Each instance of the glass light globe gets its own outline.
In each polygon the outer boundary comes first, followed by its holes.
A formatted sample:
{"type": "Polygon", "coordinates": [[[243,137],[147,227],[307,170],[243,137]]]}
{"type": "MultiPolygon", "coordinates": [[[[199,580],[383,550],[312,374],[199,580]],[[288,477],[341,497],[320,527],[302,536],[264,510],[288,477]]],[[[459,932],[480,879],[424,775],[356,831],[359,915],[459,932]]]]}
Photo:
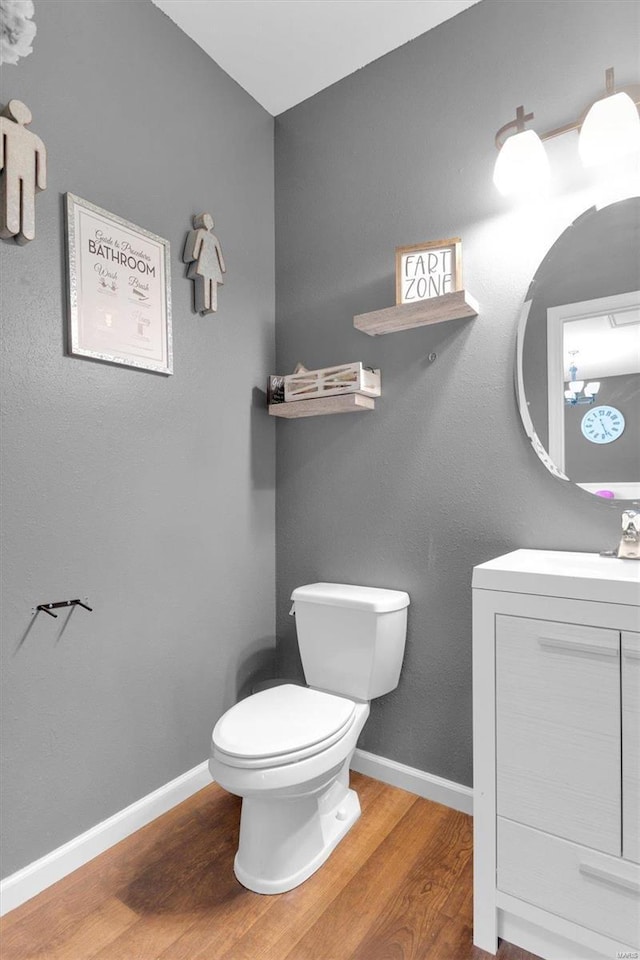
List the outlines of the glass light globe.
{"type": "Polygon", "coordinates": [[[581,391],[584,385],[584,380],[577,380],[569,382],[569,386],[570,390],[577,394],[581,391]]]}
{"type": "Polygon", "coordinates": [[[584,389],[585,395],[589,397],[595,397],[600,389],[600,383],[601,382],[597,381],[587,383],[584,389]]]}
{"type": "Polygon", "coordinates": [[[628,94],[620,92],[596,101],[590,109],[581,128],[578,146],[580,157],[585,168],[595,166],[640,150],[640,118],[635,104],[628,94]]]}
{"type": "Polygon", "coordinates": [[[533,130],[527,130],[509,137],[501,148],[494,168],[493,181],[499,192],[505,196],[516,194],[529,194],[541,191],[548,183],[550,175],[548,159],[541,140],[533,130]]]}

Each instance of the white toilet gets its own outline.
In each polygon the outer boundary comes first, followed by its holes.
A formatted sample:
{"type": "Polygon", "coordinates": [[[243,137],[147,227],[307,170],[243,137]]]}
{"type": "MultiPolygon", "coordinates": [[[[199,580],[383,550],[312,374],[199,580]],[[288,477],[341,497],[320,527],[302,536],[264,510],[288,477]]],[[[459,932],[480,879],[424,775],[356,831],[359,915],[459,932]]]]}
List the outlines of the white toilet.
{"type": "Polygon", "coordinates": [[[318,583],[296,588],[292,594],[301,659],[309,687],[286,684],[259,692],[239,702],[223,715],[214,728],[209,769],[215,781],[226,790],[243,798],[239,846],[234,863],[235,876],[247,888],[258,893],[273,894],[290,890],[311,876],[324,862],[361,813],[357,795],[349,786],[349,764],[359,735],[369,715],[369,701],[397,687],[404,652],[409,595],[401,591],[328,583],[318,583]]]}

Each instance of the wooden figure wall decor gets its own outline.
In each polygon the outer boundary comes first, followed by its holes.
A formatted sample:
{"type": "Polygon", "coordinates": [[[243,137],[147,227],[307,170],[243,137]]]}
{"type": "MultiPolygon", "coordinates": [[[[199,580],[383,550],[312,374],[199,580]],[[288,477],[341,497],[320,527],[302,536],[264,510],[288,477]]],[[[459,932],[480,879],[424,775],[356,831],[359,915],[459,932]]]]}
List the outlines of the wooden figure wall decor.
{"type": "Polygon", "coordinates": [[[46,149],[41,139],[26,128],[32,119],[31,110],[19,100],[10,100],[0,116],[0,238],[7,239],[13,237],[18,244],[24,245],[35,238],[35,193],[46,189],[46,149]]]}
{"type": "Polygon", "coordinates": [[[217,311],[217,285],[225,283],[222,276],[226,269],[220,242],[213,232],[214,221],[210,214],[205,213],[194,216],[193,221],[194,228],[187,236],[183,256],[183,262],[189,264],[186,276],[194,281],[195,310],[203,316],[217,311]]]}

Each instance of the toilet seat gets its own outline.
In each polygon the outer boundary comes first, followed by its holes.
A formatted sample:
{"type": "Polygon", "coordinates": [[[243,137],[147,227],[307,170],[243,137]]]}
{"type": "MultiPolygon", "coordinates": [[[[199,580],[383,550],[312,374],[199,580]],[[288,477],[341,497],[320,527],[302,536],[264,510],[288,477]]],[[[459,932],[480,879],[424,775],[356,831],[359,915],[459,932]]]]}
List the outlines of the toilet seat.
{"type": "Polygon", "coordinates": [[[342,738],[353,725],[356,715],[356,704],[347,698],[291,684],[286,684],[257,693],[238,703],[220,718],[213,731],[213,746],[219,760],[230,766],[245,768],[263,768],[287,764],[313,756],[325,750],[342,738]]]}

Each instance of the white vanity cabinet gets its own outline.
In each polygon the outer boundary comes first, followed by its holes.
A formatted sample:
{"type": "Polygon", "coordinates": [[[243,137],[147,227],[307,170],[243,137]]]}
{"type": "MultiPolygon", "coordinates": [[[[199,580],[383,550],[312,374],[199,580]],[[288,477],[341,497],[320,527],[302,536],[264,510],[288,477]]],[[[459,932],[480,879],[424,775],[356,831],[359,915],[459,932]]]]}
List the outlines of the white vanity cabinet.
{"type": "Polygon", "coordinates": [[[636,955],[640,948],[640,564],[593,555],[520,550],[475,568],[473,580],[474,733],[474,944],[495,955],[499,936],[548,960],[591,960],[636,955]]]}

